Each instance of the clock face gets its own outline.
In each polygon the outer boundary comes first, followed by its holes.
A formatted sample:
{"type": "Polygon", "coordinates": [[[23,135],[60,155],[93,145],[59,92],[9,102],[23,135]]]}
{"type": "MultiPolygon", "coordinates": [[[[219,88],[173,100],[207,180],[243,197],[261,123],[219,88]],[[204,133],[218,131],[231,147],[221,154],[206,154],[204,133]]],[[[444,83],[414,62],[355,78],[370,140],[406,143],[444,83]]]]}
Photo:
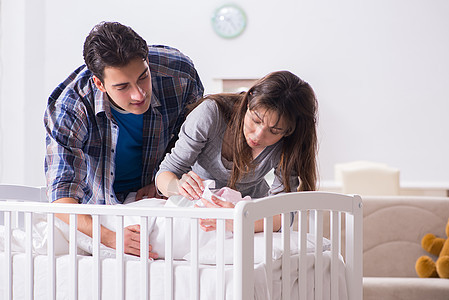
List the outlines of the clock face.
{"type": "Polygon", "coordinates": [[[214,12],[212,19],[212,25],[215,32],[220,36],[224,38],[233,38],[239,36],[244,30],[246,26],[247,21],[246,16],[243,10],[237,6],[228,4],[220,7],[214,12]]]}

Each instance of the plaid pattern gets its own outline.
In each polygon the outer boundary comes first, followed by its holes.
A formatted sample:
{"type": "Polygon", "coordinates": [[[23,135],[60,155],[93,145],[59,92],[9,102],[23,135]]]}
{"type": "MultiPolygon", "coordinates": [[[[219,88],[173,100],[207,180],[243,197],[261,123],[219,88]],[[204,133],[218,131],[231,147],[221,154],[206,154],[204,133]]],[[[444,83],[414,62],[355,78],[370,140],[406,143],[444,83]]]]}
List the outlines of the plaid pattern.
{"type": "MultiPolygon", "coordinates": [[[[47,184],[47,194],[51,202],[66,197],[77,199],[80,203],[113,204],[121,202],[114,193],[113,188],[115,165],[115,150],[118,138],[118,127],[112,116],[107,95],[97,89],[93,82],[91,73],[84,64],[76,70],[51,93],[44,117],[44,123],[46,131],[46,148],[45,169],[47,184]]],[[[152,96],[149,110],[144,113],[143,129],[142,174],[142,186],[148,185],[154,180],[154,176],[171,140],[177,138],[180,127],[185,118],[185,106],[203,96],[203,86],[191,60],[176,49],[165,46],[149,46],[149,63],[152,80],[152,96]]]]}

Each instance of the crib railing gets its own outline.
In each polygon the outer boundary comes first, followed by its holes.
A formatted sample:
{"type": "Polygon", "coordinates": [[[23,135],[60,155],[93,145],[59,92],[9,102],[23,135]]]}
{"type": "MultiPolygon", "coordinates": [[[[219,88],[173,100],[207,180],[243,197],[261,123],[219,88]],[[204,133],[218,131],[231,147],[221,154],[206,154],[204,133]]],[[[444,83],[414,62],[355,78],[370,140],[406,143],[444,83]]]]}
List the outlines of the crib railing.
{"type": "MultiPolygon", "coordinates": [[[[290,234],[298,234],[300,243],[299,264],[299,296],[301,300],[307,299],[306,252],[306,235],[308,231],[315,235],[315,266],[314,281],[315,299],[323,299],[323,211],[330,211],[331,253],[331,299],[338,299],[338,258],[341,253],[342,235],[341,237],[342,220],[341,215],[345,214],[345,231],[346,253],[345,257],[348,298],[354,300],[363,299],[362,280],[362,271],[363,267],[362,256],[363,214],[361,196],[356,196],[322,192],[301,192],[278,195],[249,202],[241,202],[236,205],[234,229],[235,233],[234,251],[235,257],[234,279],[235,283],[235,294],[242,293],[242,299],[254,299],[254,289],[244,289],[245,286],[253,286],[253,273],[254,221],[264,218],[264,228],[272,228],[272,216],[282,213],[282,235],[283,239],[282,274],[282,299],[290,299],[290,234]],[[290,226],[290,214],[293,211],[298,213],[299,232],[295,233],[284,229],[290,226]]],[[[271,274],[271,242],[272,236],[272,231],[265,231],[265,261],[267,274],[271,274]]],[[[268,285],[271,296],[272,279],[268,275],[268,285]]]]}
{"type": "MultiPolygon", "coordinates": [[[[78,282],[77,239],[77,215],[84,214],[92,215],[93,223],[93,261],[93,284],[92,299],[101,299],[102,290],[100,248],[100,215],[115,215],[117,219],[116,228],[123,228],[117,231],[116,272],[116,299],[125,299],[124,241],[123,222],[125,216],[139,216],[141,229],[140,237],[141,241],[140,257],[141,299],[149,299],[148,243],[148,218],[156,216],[166,219],[165,258],[165,299],[174,299],[173,244],[173,219],[178,218],[191,218],[191,266],[190,299],[200,299],[199,249],[198,244],[199,218],[217,219],[216,288],[216,299],[225,299],[225,266],[224,251],[225,223],[227,219],[234,219],[234,269],[233,273],[234,291],[234,299],[254,299],[254,224],[256,220],[264,219],[264,228],[272,228],[272,216],[282,214],[283,255],[282,260],[282,299],[290,299],[290,258],[290,234],[297,234],[300,242],[299,263],[299,295],[301,300],[307,299],[306,252],[306,232],[315,234],[315,299],[322,299],[323,283],[322,265],[323,257],[323,211],[331,211],[331,297],[338,296],[338,261],[342,246],[341,237],[342,220],[341,215],[345,213],[346,231],[346,278],[348,287],[349,299],[362,299],[362,209],[360,197],[320,192],[284,194],[250,202],[243,201],[238,203],[234,209],[160,208],[155,208],[70,204],[59,204],[0,201],[0,210],[4,216],[5,264],[4,274],[5,280],[4,299],[13,299],[13,262],[11,244],[11,233],[14,226],[11,221],[14,214],[23,214],[27,242],[25,251],[27,274],[25,288],[26,299],[34,299],[32,236],[32,222],[33,214],[40,213],[47,215],[48,229],[48,273],[47,299],[56,299],[56,269],[54,245],[54,232],[55,214],[70,214],[70,228],[69,260],[70,264],[70,299],[78,299],[78,282]],[[298,213],[299,232],[291,232],[291,212],[298,213]]],[[[265,230],[265,265],[267,271],[268,289],[271,297],[273,292],[272,265],[273,233],[269,230],[265,230]]]]}
{"type": "MultiPolygon", "coordinates": [[[[3,271],[6,279],[5,299],[13,299],[11,235],[13,227],[11,223],[11,216],[16,213],[23,213],[25,218],[26,246],[25,250],[27,271],[25,290],[26,299],[33,299],[33,279],[34,273],[33,266],[32,239],[32,214],[37,213],[47,214],[47,221],[49,225],[47,251],[49,261],[48,268],[48,285],[47,289],[48,299],[56,299],[56,275],[54,245],[54,222],[55,214],[70,214],[69,260],[70,264],[70,291],[71,299],[78,299],[78,288],[77,235],[77,215],[92,215],[93,223],[92,237],[93,241],[93,285],[94,289],[92,299],[101,299],[101,273],[99,249],[100,233],[99,216],[113,215],[117,217],[116,228],[122,228],[116,232],[116,275],[116,299],[125,299],[124,244],[123,217],[128,216],[141,216],[141,229],[140,233],[141,245],[140,253],[141,273],[141,299],[149,299],[148,284],[148,243],[148,218],[156,216],[166,218],[165,258],[165,299],[173,299],[173,233],[172,226],[174,218],[191,218],[192,225],[191,248],[192,253],[191,268],[192,272],[191,283],[191,293],[192,299],[199,299],[199,275],[198,220],[202,218],[212,218],[217,219],[217,235],[224,240],[225,232],[224,220],[233,218],[233,209],[227,209],[153,208],[73,204],[58,204],[23,202],[7,202],[1,201],[0,209],[4,214],[6,267],[3,271]]],[[[217,299],[224,299],[224,244],[219,242],[217,246],[217,299]]]]}

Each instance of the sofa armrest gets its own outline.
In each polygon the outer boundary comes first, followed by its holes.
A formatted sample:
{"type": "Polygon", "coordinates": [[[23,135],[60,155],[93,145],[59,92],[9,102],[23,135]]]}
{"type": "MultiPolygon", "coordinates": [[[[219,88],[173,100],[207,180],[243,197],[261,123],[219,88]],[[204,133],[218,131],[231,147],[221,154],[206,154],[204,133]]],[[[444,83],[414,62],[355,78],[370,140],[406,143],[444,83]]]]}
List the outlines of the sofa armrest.
{"type": "Polygon", "coordinates": [[[362,198],[364,207],[364,276],[375,277],[417,277],[414,267],[417,257],[428,254],[421,248],[421,239],[427,233],[432,233],[441,237],[446,237],[445,229],[449,216],[449,198],[443,197],[403,196],[366,196],[362,198]]]}

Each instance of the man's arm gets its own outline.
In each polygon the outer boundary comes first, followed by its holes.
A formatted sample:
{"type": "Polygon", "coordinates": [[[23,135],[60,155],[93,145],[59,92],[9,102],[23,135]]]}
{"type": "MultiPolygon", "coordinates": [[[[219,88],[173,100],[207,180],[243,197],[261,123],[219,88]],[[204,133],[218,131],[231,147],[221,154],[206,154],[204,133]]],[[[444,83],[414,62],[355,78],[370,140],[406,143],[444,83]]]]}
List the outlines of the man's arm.
{"type": "MultiPolygon", "coordinates": [[[[131,254],[136,256],[140,256],[140,225],[131,225],[124,228],[124,253],[131,254]]],[[[78,215],[77,222],[78,230],[83,233],[91,237],[92,237],[92,217],[89,215],[78,215]]],[[[101,225],[101,243],[111,248],[116,249],[116,233],[108,229],[101,225]]],[[[72,198],[60,198],[52,203],[61,203],[78,204],[78,201],[72,198]]],[[[57,217],[69,225],[69,214],[56,214],[56,218],[57,217]]],[[[149,258],[157,258],[158,254],[150,252],[152,248],[150,244],[149,249],[149,258]]]]}

